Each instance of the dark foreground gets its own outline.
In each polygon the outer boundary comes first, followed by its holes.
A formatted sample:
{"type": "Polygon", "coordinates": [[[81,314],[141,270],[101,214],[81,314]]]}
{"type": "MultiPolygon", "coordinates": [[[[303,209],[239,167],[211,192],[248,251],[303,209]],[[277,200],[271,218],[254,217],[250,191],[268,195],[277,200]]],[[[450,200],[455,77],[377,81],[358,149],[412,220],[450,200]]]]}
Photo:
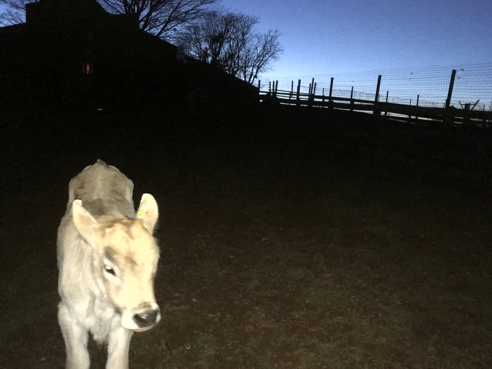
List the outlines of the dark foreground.
{"type": "MultiPolygon", "coordinates": [[[[136,203],[144,191],[154,194],[162,212],[157,235],[161,245],[161,255],[155,294],[163,312],[162,322],[152,331],[134,335],[129,355],[132,369],[196,368],[492,368],[492,193],[486,174],[447,164],[444,150],[438,158],[427,155],[409,157],[373,142],[362,146],[355,140],[295,129],[283,131],[271,119],[235,115],[211,121],[117,116],[84,118],[28,114],[3,119],[2,221],[0,254],[0,368],[62,368],[64,360],[64,346],[56,317],[57,302],[56,229],[66,207],[68,182],[78,172],[99,158],[117,167],[134,181],[136,203]]],[[[93,368],[104,368],[105,352],[92,345],[93,368]]]]}

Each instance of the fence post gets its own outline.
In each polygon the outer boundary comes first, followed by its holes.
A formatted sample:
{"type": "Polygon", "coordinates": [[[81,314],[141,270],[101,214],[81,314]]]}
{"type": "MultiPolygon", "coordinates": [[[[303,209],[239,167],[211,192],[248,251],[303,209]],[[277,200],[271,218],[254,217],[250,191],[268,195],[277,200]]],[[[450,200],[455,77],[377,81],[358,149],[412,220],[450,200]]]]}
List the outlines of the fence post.
{"type": "Polygon", "coordinates": [[[324,90],[324,86],[322,89],[322,108],[325,108],[325,103],[324,105],[325,99],[324,90]]]}
{"type": "Polygon", "coordinates": [[[297,88],[296,102],[296,106],[300,107],[300,93],[301,81],[299,78],[297,88]]]}
{"type": "Polygon", "coordinates": [[[293,90],[294,92],[293,85],[293,79],[291,82],[291,88],[289,96],[289,107],[291,103],[290,102],[293,95],[293,90]]]}
{"type": "Polygon", "coordinates": [[[385,116],[385,120],[387,119],[388,109],[387,105],[388,103],[388,99],[389,91],[387,91],[386,96],[385,102],[386,104],[384,118],[385,116]]]}
{"type": "Polygon", "coordinates": [[[314,99],[314,78],[312,78],[312,81],[310,85],[309,84],[308,101],[308,107],[313,107],[314,99]]]}
{"type": "Polygon", "coordinates": [[[311,97],[313,86],[312,82],[311,84],[310,82],[308,89],[308,107],[311,107],[312,106],[311,101],[311,97]]]}
{"type": "Polygon", "coordinates": [[[329,109],[333,109],[333,102],[332,97],[333,89],[334,77],[331,77],[330,83],[329,98],[329,109]]]}
{"type": "Polygon", "coordinates": [[[381,114],[380,110],[378,106],[379,95],[381,80],[382,75],[378,75],[378,79],[377,84],[376,93],[375,97],[373,114],[379,118],[380,114],[381,114]]]}
{"type": "Polygon", "coordinates": [[[452,95],[454,84],[454,82],[456,74],[456,70],[452,70],[452,71],[448,93],[445,106],[447,109],[450,108],[450,103],[452,95]]]}
{"type": "Polygon", "coordinates": [[[354,104],[353,97],[354,88],[353,85],[351,89],[350,102],[350,112],[353,112],[353,108],[354,104]]]}
{"type": "Polygon", "coordinates": [[[454,117],[451,111],[451,106],[450,104],[453,90],[456,73],[456,70],[452,70],[451,78],[447,96],[445,108],[446,108],[443,120],[443,123],[448,124],[452,124],[453,120],[454,122],[454,117]]]}
{"type": "Polygon", "coordinates": [[[418,111],[419,103],[419,99],[420,95],[417,95],[417,99],[416,104],[417,110],[415,118],[415,122],[418,123],[419,116],[418,111]]]}
{"type": "Polygon", "coordinates": [[[470,108],[471,104],[470,103],[466,103],[465,106],[463,120],[463,124],[466,125],[470,124],[470,108]]]}

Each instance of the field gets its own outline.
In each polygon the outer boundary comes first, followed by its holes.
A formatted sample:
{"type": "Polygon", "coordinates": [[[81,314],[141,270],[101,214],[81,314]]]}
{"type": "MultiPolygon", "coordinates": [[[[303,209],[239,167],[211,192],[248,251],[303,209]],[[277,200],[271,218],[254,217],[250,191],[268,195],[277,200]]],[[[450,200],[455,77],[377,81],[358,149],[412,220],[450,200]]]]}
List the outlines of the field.
{"type": "MultiPolygon", "coordinates": [[[[27,113],[3,118],[2,221],[0,255],[0,369],[29,368],[63,368],[65,352],[56,317],[57,302],[56,229],[65,210],[69,179],[99,158],[117,167],[135,182],[135,203],[144,191],[152,193],[159,203],[161,215],[156,235],[162,250],[155,287],[163,318],[160,324],[149,332],[134,335],[129,355],[132,369],[237,368],[492,368],[492,191],[486,174],[447,163],[445,150],[438,155],[407,155],[373,141],[364,145],[351,137],[305,130],[302,125],[310,116],[291,116],[288,130],[270,114],[241,114],[184,120],[172,115],[166,118],[126,116],[75,117],[27,113]]],[[[92,344],[93,368],[104,368],[105,351],[92,344]]]]}

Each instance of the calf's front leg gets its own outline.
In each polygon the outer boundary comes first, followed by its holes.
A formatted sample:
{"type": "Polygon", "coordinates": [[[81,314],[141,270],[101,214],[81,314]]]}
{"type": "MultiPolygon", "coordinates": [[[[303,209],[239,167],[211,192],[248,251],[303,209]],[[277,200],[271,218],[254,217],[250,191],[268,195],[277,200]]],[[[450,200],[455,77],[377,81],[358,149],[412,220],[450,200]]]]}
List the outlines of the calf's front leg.
{"type": "Polygon", "coordinates": [[[124,328],[120,326],[115,328],[110,332],[108,342],[108,358],[107,362],[106,369],[128,369],[129,365],[129,350],[130,342],[133,332],[124,328]]]}
{"type": "Polygon", "coordinates": [[[65,343],[66,351],[66,369],[89,369],[90,365],[90,359],[87,347],[88,339],[88,331],[80,325],[78,321],[72,317],[68,308],[62,301],[59,305],[58,310],[58,319],[59,323],[65,343]]]}

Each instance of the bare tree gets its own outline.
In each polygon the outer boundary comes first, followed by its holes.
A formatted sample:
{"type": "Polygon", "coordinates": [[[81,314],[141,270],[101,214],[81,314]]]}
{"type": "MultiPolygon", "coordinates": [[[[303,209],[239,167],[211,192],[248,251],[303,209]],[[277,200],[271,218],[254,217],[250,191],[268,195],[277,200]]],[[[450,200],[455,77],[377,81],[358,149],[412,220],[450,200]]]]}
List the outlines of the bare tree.
{"type": "Polygon", "coordinates": [[[4,26],[16,24],[21,23],[25,20],[25,5],[28,3],[37,2],[37,0],[0,0],[0,4],[4,6],[4,10],[0,14],[0,25],[4,26]]]}
{"type": "MultiPolygon", "coordinates": [[[[138,15],[140,28],[152,34],[165,39],[172,39],[176,32],[186,25],[190,24],[203,17],[209,6],[214,4],[219,0],[97,0],[108,12],[115,14],[125,14],[129,13],[138,15]]],[[[24,11],[26,3],[34,2],[38,0],[0,0],[0,4],[6,4],[7,10],[0,14],[0,19],[6,24],[21,23],[24,19],[24,11]]]]}
{"type": "Polygon", "coordinates": [[[266,34],[255,34],[250,43],[241,53],[243,61],[239,67],[239,72],[243,80],[252,83],[257,78],[258,74],[267,70],[270,63],[277,60],[283,51],[283,49],[279,41],[280,32],[269,30],[266,34]]]}
{"type": "Polygon", "coordinates": [[[199,23],[188,26],[184,31],[180,32],[177,39],[179,49],[182,54],[187,55],[215,66],[250,83],[254,82],[258,74],[267,70],[271,62],[275,61],[283,51],[279,39],[280,34],[276,31],[269,31],[265,34],[254,32],[254,26],[259,23],[259,18],[238,13],[215,11],[206,14],[199,23]]]}
{"type": "Polygon", "coordinates": [[[215,4],[218,0],[98,0],[103,7],[110,12],[116,14],[137,14],[139,19],[139,25],[141,29],[161,38],[168,39],[172,39],[174,35],[179,29],[188,24],[192,23],[203,16],[206,11],[208,6],[215,4]]]}

